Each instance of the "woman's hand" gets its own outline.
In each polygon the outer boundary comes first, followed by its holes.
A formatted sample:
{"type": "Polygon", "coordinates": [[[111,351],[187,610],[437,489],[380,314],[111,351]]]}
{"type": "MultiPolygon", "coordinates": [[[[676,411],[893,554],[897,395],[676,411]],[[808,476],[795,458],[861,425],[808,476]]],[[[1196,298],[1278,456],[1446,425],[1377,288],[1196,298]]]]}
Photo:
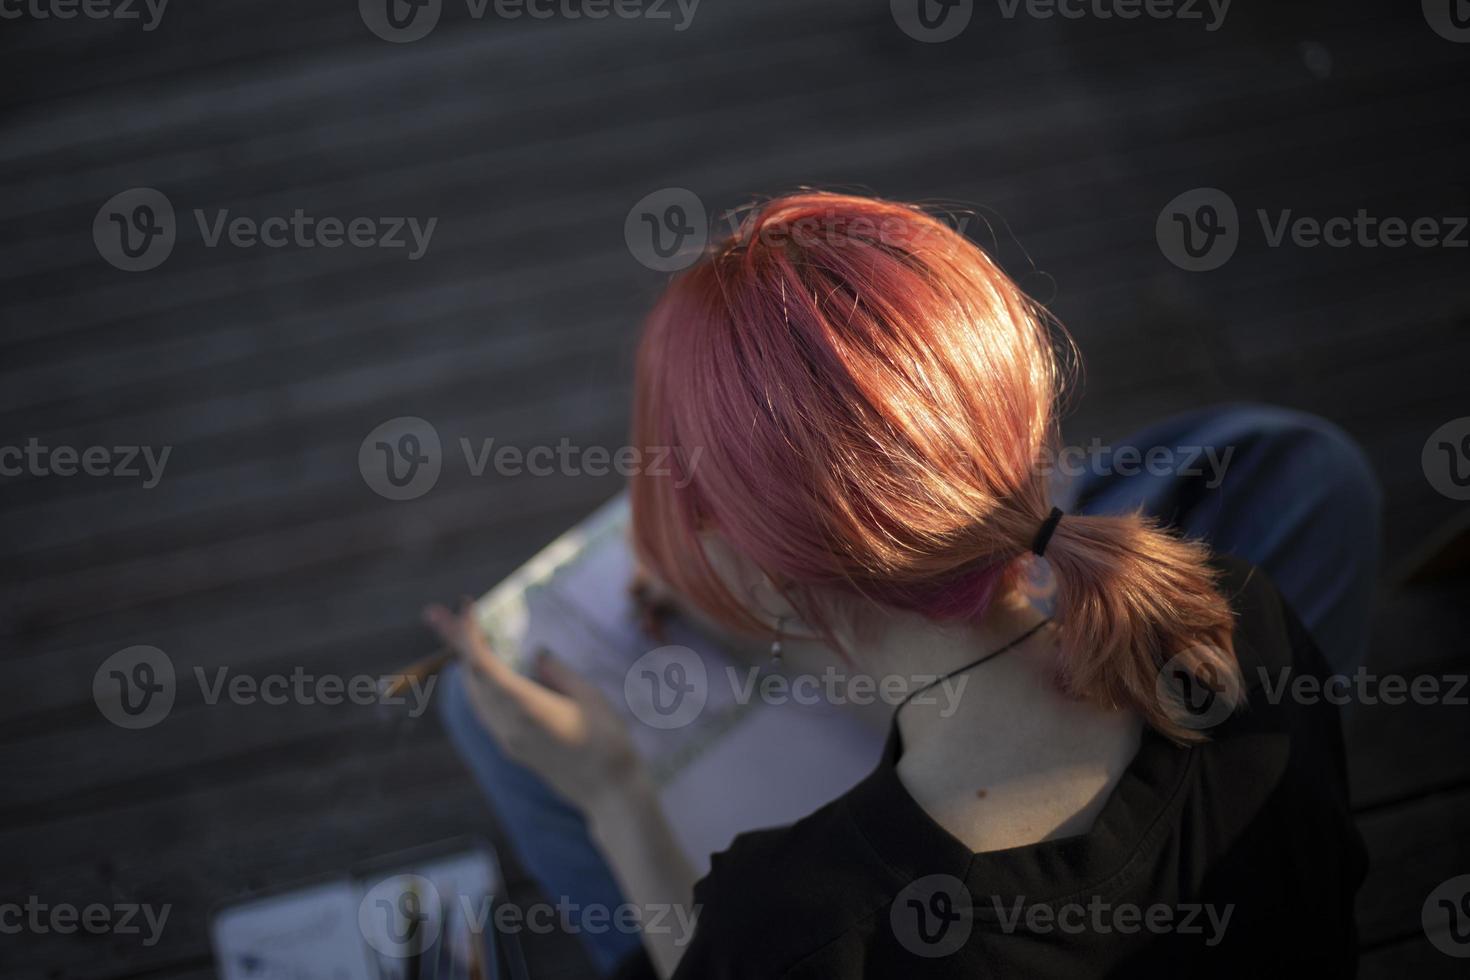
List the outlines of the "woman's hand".
{"type": "MultiPolygon", "coordinates": [[[[424,618],[446,644],[468,662],[467,689],[477,715],[510,758],[528,767],[586,815],[589,835],[602,851],[626,897],[648,913],[680,907],[690,916],[695,873],[667,822],[653,784],[641,764],[622,719],[597,688],[549,654],[539,656],[536,667],[539,682],[518,673],[494,654],[466,607],[458,615],[439,605],[425,609],[424,618]]],[[[667,930],[643,934],[643,940],[661,978],[671,976],[683,952],[682,938],[667,930]]]]}
{"type": "Polygon", "coordinates": [[[438,604],[425,609],[424,619],[467,664],[467,689],[477,716],[508,757],[534,771],[559,794],[588,815],[614,797],[634,790],[645,775],[622,718],[597,688],[549,653],[538,654],[535,666],[536,680],[518,673],[492,651],[466,606],[457,614],[438,604]]]}

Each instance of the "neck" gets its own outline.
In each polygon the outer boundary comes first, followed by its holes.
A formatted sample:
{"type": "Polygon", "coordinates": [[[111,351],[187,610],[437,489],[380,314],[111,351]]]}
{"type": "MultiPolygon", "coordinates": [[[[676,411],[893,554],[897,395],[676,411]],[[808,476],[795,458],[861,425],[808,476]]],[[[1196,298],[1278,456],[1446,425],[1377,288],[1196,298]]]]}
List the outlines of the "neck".
{"type": "MultiPolygon", "coordinates": [[[[1065,696],[1055,683],[1058,651],[1055,627],[1047,625],[1005,653],[953,676],[940,697],[918,697],[898,711],[896,722],[904,746],[897,773],[919,804],[952,834],[976,851],[1010,847],[1087,830],[1138,747],[1139,722],[1127,713],[1107,711],[1065,696]]],[[[1019,638],[1046,617],[1018,596],[997,604],[979,623],[962,627],[939,627],[917,618],[895,617],[861,652],[870,672],[883,675],[940,674],[959,669],[1019,638]]]]}
{"type": "Polygon", "coordinates": [[[1055,647],[1053,627],[1044,624],[1046,616],[1019,596],[1011,595],[998,600],[981,620],[975,623],[939,625],[912,614],[893,613],[867,632],[865,641],[853,645],[853,657],[861,669],[880,678],[897,678],[905,692],[917,694],[896,713],[905,746],[913,748],[944,730],[960,725],[968,729],[981,720],[986,728],[1002,725],[1038,697],[1054,697],[1053,684],[1055,647]],[[976,661],[994,654],[1011,644],[1015,646],[977,665],[976,661]],[[920,689],[943,675],[951,675],[929,689],[920,689]]]}

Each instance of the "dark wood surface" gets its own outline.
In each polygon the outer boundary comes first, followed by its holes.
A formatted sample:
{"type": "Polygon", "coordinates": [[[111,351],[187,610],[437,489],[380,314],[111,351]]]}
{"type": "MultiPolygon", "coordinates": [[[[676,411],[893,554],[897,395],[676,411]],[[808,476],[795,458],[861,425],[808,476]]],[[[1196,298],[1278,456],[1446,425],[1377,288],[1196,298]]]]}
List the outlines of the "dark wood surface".
{"type": "MultiPolygon", "coordinates": [[[[715,214],[760,194],[817,184],[977,210],[971,232],[1068,323],[1088,360],[1087,384],[1069,434],[1111,436],[1161,414],[1218,400],[1265,400],[1325,414],[1362,441],[1386,490],[1386,558],[1401,558],[1460,508],[1425,481],[1419,451],[1437,425],[1467,412],[1467,250],[1267,248],[1257,227],[1224,269],[1191,275],[1166,263],[1153,238],[1155,216],[1172,196],[1199,185],[1226,189],[1245,213],[1465,215],[1470,47],[1435,36],[1414,4],[1235,5],[1219,32],[1180,22],[1006,19],[984,3],[960,40],[925,46],[902,35],[883,0],[705,0],[687,32],[656,22],[474,21],[454,2],[431,38],[392,46],[368,34],[351,3],[224,0],[171,7],[154,33],[105,21],[4,21],[0,49],[12,82],[0,88],[0,444],[173,446],[165,478],[152,490],[122,478],[7,477],[0,481],[0,641],[11,693],[0,705],[0,857],[6,896],[173,905],[162,941],[147,949],[124,936],[0,936],[0,973],[13,978],[191,978],[209,974],[208,914],[230,898],[431,840],[493,830],[492,818],[432,719],[367,708],[210,706],[188,692],[157,728],[127,733],[104,722],[90,698],[93,673],[106,656],[133,643],[159,646],[183,669],[378,673],[430,650],[416,617],[423,602],[482,591],[617,489],[616,477],[474,478],[453,465],[423,499],[391,503],[367,488],[356,466],[358,444],[381,420],[407,414],[431,419],[443,438],[617,446],[625,439],[631,341],[663,277],[639,266],[623,244],[623,217],[641,196],[666,185],[692,188],[715,214]],[[206,249],[187,214],[193,207],[237,213],[439,217],[429,253],[418,263],[385,249],[206,249]],[[101,261],[89,230],[102,201],[135,185],[162,189],[181,215],[180,242],[160,269],[129,275],[101,261]]],[[[1366,975],[1452,976],[1457,965],[1424,940],[1418,909],[1435,883],[1470,870],[1470,710],[1376,707],[1355,714],[1350,734],[1355,797],[1376,864],[1360,901],[1366,975]]],[[[1409,674],[1465,672],[1465,587],[1455,584],[1384,590],[1370,665],[1409,674]]],[[[585,975],[575,949],[548,939],[533,951],[546,977],[585,975]]]]}

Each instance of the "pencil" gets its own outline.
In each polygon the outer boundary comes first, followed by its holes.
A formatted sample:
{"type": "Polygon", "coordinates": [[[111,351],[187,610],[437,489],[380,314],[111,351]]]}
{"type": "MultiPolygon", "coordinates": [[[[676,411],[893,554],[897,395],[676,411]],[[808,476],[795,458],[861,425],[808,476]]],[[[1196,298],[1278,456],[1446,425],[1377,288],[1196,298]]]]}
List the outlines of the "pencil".
{"type": "Polygon", "coordinates": [[[448,666],[456,659],[455,654],[442,648],[436,654],[413,663],[403,668],[393,676],[384,689],[385,695],[391,697],[404,693],[413,681],[422,681],[438,673],[448,666]]]}

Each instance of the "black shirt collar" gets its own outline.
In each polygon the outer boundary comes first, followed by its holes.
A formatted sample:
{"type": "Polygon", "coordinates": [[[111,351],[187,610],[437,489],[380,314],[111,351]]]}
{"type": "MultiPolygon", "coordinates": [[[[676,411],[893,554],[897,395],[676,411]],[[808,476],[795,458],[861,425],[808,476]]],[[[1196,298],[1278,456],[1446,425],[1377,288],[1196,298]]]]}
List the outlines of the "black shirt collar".
{"type": "Polygon", "coordinates": [[[1018,847],[975,854],[930,817],[904,787],[895,768],[903,750],[896,722],[891,728],[884,753],[875,770],[844,797],[847,814],[887,868],[903,883],[934,874],[949,874],[965,882],[977,900],[977,914],[983,917],[989,905],[984,896],[1024,897],[1028,903],[1065,901],[1081,893],[1103,896],[1126,887],[1131,878],[1130,864],[1132,857],[1168,830],[1193,758],[1193,750],[1182,748],[1146,728],[1138,750],[1088,833],[1018,847]],[[1068,891],[1054,895],[1032,894],[1038,882],[1056,882],[1068,891]]]}

